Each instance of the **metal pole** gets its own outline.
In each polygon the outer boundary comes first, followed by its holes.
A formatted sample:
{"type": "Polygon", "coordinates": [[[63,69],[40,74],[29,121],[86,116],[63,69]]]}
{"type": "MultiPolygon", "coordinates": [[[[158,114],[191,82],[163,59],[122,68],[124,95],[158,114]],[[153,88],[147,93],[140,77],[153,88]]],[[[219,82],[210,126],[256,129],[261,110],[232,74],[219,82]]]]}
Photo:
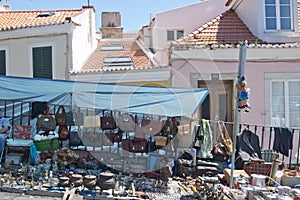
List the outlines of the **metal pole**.
{"type": "MultiPolygon", "coordinates": [[[[233,133],[232,137],[233,141],[233,149],[231,159],[231,167],[230,184],[230,188],[233,188],[233,179],[235,164],[236,143],[236,138],[239,133],[239,128],[238,128],[240,119],[239,121],[240,116],[238,111],[238,107],[239,95],[238,91],[236,89],[236,97],[234,113],[233,129],[233,133]]],[[[244,76],[244,69],[246,61],[246,57],[247,41],[246,41],[240,46],[239,51],[239,56],[238,75],[237,79],[238,77],[237,83],[241,77],[244,76]]]]}

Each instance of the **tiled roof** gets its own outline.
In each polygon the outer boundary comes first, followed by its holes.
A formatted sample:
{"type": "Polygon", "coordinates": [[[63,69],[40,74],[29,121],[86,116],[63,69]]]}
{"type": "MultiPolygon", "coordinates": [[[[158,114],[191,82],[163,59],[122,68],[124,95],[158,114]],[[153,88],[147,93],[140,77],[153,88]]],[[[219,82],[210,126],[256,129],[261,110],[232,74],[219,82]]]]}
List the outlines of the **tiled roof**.
{"type": "Polygon", "coordinates": [[[190,34],[179,39],[173,42],[174,45],[186,45],[186,44],[194,46],[195,45],[203,45],[224,44],[238,44],[246,39],[250,43],[263,43],[257,37],[252,34],[248,28],[238,16],[235,12],[231,10],[227,10],[222,14],[205,24],[190,34]]]}
{"type": "MultiPolygon", "coordinates": [[[[112,41],[109,41],[99,40],[98,45],[96,49],[92,54],[83,67],[81,71],[81,72],[88,71],[106,71],[108,70],[103,70],[104,62],[104,58],[107,57],[131,57],[132,61],[131,65],[132,64],[134,69],[145,68],[153,67],[153,64],[144,52],[137,43],[137,41],[135,40],[123,40],[117,41],[123,46],[124,50],[120,51],[114,50],[116,51],[102,51],[99,49],[103,46],[108,46],[112,45],[112,41]]],[[[126,63],[121,63],[117,65],[126,65],[126,63]]],[[[119,70],[115,68],[114,68],[114,70],[119,70]]]]}
{"type": "Polygon", "coordinates": [[[11,30],[38,27],[56,25],[67,23],[70,23],[70,17],[74,17],[83,12],[84,9],[71,9],[67,10],[44,10],[22,11],[0,11],[0,31],[6,31],[11,30]]]}

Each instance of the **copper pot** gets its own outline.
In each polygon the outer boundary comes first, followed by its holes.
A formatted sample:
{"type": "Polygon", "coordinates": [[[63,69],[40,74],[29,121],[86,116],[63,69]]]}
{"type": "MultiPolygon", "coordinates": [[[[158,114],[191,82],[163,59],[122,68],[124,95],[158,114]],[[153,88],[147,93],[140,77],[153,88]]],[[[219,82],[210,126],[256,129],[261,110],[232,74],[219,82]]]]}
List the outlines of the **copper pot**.
{"type": "Polygon", "coordinates": [[[82,185],[83,181],[83,176],[79,174],[73,174],[70,178],[70,183],[74,185],[74,187],[78,187],[82,185]]]}
{"type": "Polygon", "coordinates": [[[113,173],[107,172],[102,172],[101,174],[100,172],[97,182],[97,184],[101,189],[102,190],[114,189],[115,185],[115,178],[113,173]]]}
{"type": "Polygon", "coordinates": [[[83,185],[90,190],[92,190],[95,186],[97,182],[97,177],[94,175],[85,175],[83,179],[83,185]]]}
{"type": "Polygon", "coordinates": [[[70,181],[69,177],[62,176],[64,177],[60,177],[59,180],[59,184],[61,187],[65,187],[69,186],[69,179],[70,181]]]}

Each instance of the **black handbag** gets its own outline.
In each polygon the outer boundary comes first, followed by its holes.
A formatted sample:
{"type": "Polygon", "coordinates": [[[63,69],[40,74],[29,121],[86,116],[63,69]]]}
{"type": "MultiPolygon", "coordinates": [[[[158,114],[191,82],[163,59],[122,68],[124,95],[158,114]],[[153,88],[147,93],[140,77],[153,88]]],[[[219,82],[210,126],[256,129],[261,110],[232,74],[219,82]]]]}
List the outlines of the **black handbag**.
{"type": "Polygon", "coordinates": [[[69,141],[69,145],[72,146],[79,146],[83,145],[81,138],[78,132],[76,131],[71,131],[70,134],[69,141]]]}
{"type": "Polygon", "coordinates": [[[112,130],[116,129],[116,124],[115,120],[113,116],[104,116],[100,118],[101,129],[104,130],[112,130]]]}
{"type": "Polygon", "coordinates": [[[36,126],[38,130],[47,131],[54,131],[56,128],[56,122],[55,115],[51,114],[50,115],[50,110],[49,106],[46,106],[46,114],[39,114],[37,118],[37,121],[36,126]]]}

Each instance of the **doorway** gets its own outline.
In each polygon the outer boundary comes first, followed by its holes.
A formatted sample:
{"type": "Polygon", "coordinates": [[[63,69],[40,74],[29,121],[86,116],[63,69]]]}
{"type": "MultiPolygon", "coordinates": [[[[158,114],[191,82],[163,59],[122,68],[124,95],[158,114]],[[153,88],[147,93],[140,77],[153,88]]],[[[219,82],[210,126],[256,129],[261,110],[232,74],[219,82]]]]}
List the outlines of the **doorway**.
{"type": "Polygon", "coordinates": [[[212,120],[218,120],[226,122],[232,122],[233,118],[233,81],[231,80],[204,80],[202,81],[198,81],[198,87],[201,88],[208,88],[211,90],[209,94],[204,101],[200,108],[200,118],[212,120]]]}

